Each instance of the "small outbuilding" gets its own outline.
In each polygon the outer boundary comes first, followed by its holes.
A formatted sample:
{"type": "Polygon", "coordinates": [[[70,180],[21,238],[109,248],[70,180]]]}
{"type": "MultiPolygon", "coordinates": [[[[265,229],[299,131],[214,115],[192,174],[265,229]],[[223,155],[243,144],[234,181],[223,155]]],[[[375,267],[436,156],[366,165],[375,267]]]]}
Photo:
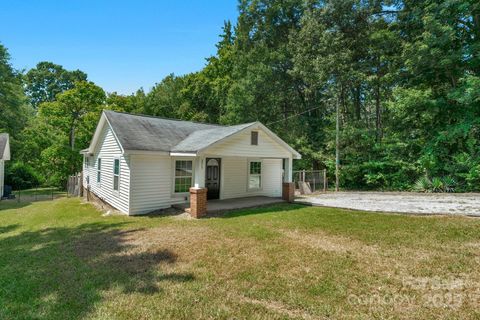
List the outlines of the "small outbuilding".
{"type": "Polygon", "coordinates": [[[255,122],[231,126],[225,126],[108,111],[103,111],[89,148],[81,151],[84,157],[83,168],[83,184],[86,194],[93,194],[98,198],[124,213],[131,215],[142,214],[180,204],[190,204],[191,215],[198,216],[205,214],[207,202],[214,199],[228,199],[255,196],[282,197],[287,200],[293,200],[292,167],[292,159],[300,159],[301,155],[260,122],[255,122]]]}
{"type": "Polygon", "coordinates": [[[0,133],[0,201],[4,195],[4,191],[5,165],[5,161],[11,160],[10,159],[10,152],[9,135],[6,133],[0,133]]]}

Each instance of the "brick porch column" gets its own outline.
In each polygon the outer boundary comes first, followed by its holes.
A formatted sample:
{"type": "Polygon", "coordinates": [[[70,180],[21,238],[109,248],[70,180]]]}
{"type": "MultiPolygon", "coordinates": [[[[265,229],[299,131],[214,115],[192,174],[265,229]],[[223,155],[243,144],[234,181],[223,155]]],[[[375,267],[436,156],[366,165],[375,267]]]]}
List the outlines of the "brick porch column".
{"type": "Polygon", "coordinates": [[[283,182],[282,189],[282,199],[286,200],[288,202],[293,202],[294,200],[294,190],[295,192],[294,183],[292,182],[283,182]]]}
{"type": "Polygon", "coordinates": [[[192,187],[189,189],[190,193],[190,215],[194,218],[199,218],[206,215],[207,211],[207,188],[198,188],[192,187]]]}

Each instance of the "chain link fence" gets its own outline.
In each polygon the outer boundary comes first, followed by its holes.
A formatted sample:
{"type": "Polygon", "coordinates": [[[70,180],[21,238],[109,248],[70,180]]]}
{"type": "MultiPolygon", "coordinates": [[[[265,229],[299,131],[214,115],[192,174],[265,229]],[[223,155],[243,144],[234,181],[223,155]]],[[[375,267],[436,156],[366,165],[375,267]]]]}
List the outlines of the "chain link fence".
{"type": "Polygon", "coordinates": [[[24,202],[30,202],[52,200],[66,196],[66,192],[55,187],[37,187],[35,188],[19,190],[13,190],[10,188],[5,190],[4,198],[3,199],[7,201],[24,202]]]}
{"type": "Polygon", "coordinates": [[[328,181],[326,171],[326,169],[322,170],[307,170],[293,171],[293,180],[295,184],[296,191],[297,191],[301,194],[307,194],[317,192],[325,192],[328,188],[328,181]]]}

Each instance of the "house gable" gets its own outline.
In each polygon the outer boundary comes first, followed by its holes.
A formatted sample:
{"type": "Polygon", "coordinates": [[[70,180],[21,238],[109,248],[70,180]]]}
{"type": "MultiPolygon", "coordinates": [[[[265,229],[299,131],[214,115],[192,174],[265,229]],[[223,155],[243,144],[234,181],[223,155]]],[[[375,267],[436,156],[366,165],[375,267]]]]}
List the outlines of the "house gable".
{"type": "Polygon", "coordinates": [[[113,130],[106,119],[100,121],[97,127],[94,138],[87,152],[84,152],[85,159],[84,164],[84,186],[88,186],[92,192],[96,194],[101,199],[107,202],[119,210],[128,214],[130,205],[130,156],[123,153],[122,147],[115,135],[113,130]],[[119,161],[119,190],[114,190],[114,163],[117,158],[119,161]],[[99,171],[99,159],[101,159],[101,165],[99,171]],[[97,178],[100,171],[100,182],[97,178]]]}
{"type": "Polygon", "coordinates": [[[97,144],[101,143],[104,138],[102,135],[104,132],[105,127],[107,126],[111,132],[111,133],[115,139],[115,141],[123,154],[124,150],[121,144],[113,128],[105,115],[105,113],[102,113],[102,114],[95,130],[95,132],[92,139],[87,152],[91,154],[94,153],[95,149],[97,148],[97,144]]]}
{"type": "Polygon", "coordinates": [[[260,123],[257,122],[228,137],[210,145],[199,152],[207,155],[212,154],[226,156],[244,156],[253,157],[251,156],[278,158],[291,158],[289,157],[300,158],[299,154],[264,126],[260,123]],[[252,132],[258,132],[258,143],[255,145],[252,144],[251,137],[252,132]]]}

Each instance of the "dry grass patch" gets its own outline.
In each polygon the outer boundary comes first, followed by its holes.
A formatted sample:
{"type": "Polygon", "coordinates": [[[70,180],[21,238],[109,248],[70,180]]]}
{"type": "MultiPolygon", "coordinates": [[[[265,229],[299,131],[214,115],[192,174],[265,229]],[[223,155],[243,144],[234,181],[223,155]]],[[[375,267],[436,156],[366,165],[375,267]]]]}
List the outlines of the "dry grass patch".
{"type": "Polygon", "coordinates": [[[188,220],[171,217],[105,217],[88,205],[80,205],[75,198],[5,209],[0,216],[0,303],[0,318],[75,319],[244,319],[370,319],[374,318],[417,319],[479,318],[479,272],[480,220],[461,218],[416,217],[362,213],[341,210],[284,205],[238,211],[212,219],[188,220]]]}

